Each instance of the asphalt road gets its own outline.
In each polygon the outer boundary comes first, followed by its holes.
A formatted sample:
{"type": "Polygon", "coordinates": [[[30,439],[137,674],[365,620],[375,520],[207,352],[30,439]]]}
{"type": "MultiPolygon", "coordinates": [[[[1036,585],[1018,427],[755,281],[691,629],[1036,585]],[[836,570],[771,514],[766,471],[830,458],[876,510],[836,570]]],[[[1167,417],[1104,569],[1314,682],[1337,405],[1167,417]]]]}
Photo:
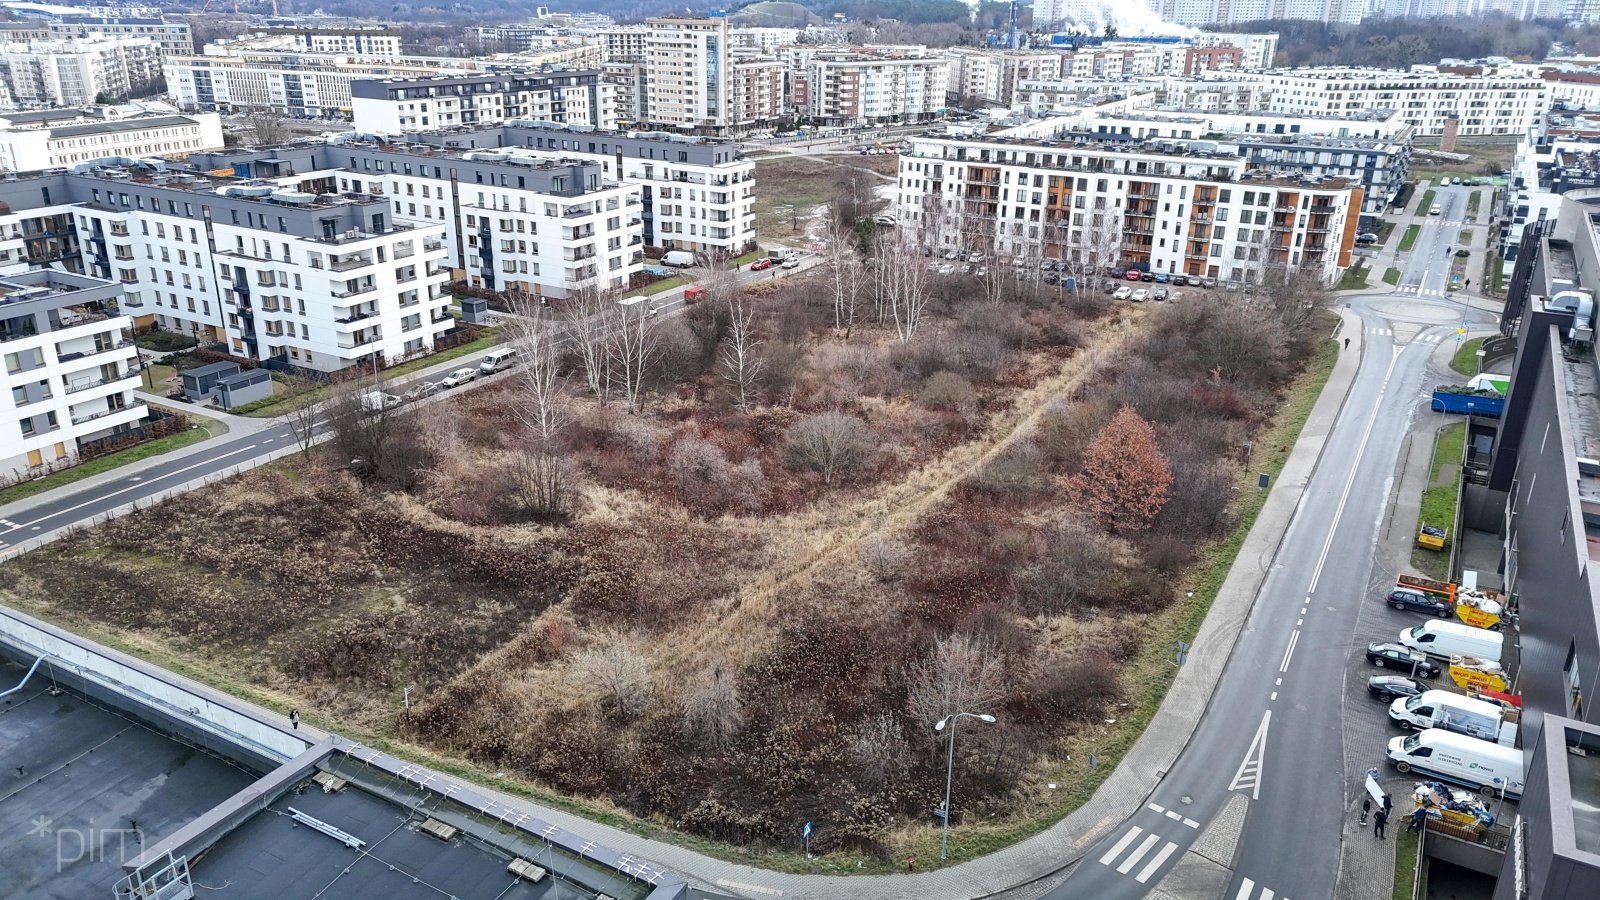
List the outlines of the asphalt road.
{"type": "MultiPolygon", "coordinates": [[[[1410,251],[1397,288],[1400,292],[1424,297],[1443,298],[1447,293],[1447,284],[1453,251],[1464,246],[1457,240],[1462,229],[1487,227],[1466,221],[1467,198],[1478,188],[1441,186],[1435,188],[1435,204],[1441,208],[1441,215],[1424,215],[1416,220],[1421,226],[1417,240],[1410,251]]],[[[1476,274],[1469,269],[1467,277],[1476,274]]]]}
{"type": "MultiPolygon", "coordinates": [[[[1432,386],[1425,376],[1430,353],[1451,339],[1463,307],[1445,299],[1376,294],[1347,298],[1366,331],[1361,366],[1301,502],[1268,573],[1207,712],[1183,753],[1140,811],[1108,832],[1050,898],[1137,898],[1154,890],[1236,794],[1248,801],[1224,897],[1228,900],[1309,900],[1334,896],[1340,857],[1340,834],[1349,791],[1341,732],[1348,666],[1356,647],[1356,624],[1368,595],[1368,579],[1396,460],[1413,415],[1432,386]]],[[[1404,274],[1422,283],[1442,273],[1420,242],[1404,274]]],[[[1482,324],[1493,317],[1475,310],[1471,319],[1482,324]]],[[[1379,747],[1360,766],[1382,759],[1379,747]]],[[[1441,223],[1423,232],[1443,234],[1441,223]]]]}

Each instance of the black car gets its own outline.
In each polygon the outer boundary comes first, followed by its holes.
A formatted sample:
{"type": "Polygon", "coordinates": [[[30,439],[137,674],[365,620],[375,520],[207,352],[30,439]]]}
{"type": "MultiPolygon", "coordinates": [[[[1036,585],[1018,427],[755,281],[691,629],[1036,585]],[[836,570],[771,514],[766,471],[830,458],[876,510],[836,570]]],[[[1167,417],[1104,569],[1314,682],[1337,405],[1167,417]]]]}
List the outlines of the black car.
{"type": "Polygon", "coordinates": [[[1450,602],[1420,591],[1401,588],[1393,589],[1387,596],[1386,602],[1396,610],[1424,612],[1442,618],[1447,618],[1454,614],[1454,607],[1450,602]]]}
{"type": "Polygon", "coordinates": [[[1140,274],[1140,282],[1150,283],[1154,282],[1155,278],[1154,274],[1147,271],[1145,271],[1140,274]]]}
{"type": "Polygon", "coordinates": [[[1395,643],[1374,642],[1368,645],[1365,658],[1373,665],[1380,668],[1391,668],[1404,672],[1412,672],[1419,677],[1432,679],[1440,675],[1440,667],[1421,654],[1414,654],[1410,649],[1395,643]]]}
{"type": "Polygon", "coordinates": [[[1119,286],[1117,281],[1113,280],[1105,280],[1102,284],[1102,288],[1105,293],[1111,294],[1115,292],[1119,286]]]}
{"type": "Polygon", "coordinates": [[[1387,704],[1398,698],[1420,695],[1426,688],[1418,682],[1410,678],[1396,675],[1380,675],[1369,677],[1367,684],[1367,689],[1370,695],[1387,704]]]}

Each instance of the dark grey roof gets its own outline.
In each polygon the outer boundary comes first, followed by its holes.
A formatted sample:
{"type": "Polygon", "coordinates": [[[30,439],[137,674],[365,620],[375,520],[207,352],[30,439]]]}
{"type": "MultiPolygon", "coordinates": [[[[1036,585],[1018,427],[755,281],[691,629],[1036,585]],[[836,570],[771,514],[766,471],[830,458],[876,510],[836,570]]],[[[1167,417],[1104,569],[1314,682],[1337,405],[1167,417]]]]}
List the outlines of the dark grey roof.
{"type": "Polygon", "coordinates": [[[140,118],[110,122],[68,126],[51,129],[51,137],[55,138],[127,132],[156,127],[167,127],[195,123],[194,119],[184,116],[171,115],[140,118]]]}
{"type": "Polygon", "coordinates": [[[27,124],[61,120],[68,120],[80,118],[90,114],[84,110],[72,108],[63,108],[21,112],[10,112],[0,113],[0,117],[5,119],[15,124],[27,124]]]}
{"type": "Polygon", "coordinates": [[[212,375],[232,374],[240,368],[237,362],[220,361],[183,371],[182,375],[200,378],[212,375]]]}

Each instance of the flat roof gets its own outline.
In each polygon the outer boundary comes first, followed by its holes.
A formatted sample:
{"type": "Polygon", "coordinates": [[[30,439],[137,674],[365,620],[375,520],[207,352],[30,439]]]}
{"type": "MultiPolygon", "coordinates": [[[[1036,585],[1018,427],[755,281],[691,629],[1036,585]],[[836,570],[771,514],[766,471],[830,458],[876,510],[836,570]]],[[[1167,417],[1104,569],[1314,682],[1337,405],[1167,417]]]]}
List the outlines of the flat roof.
{"type": "Polygon", "coordinates": [[[1570,791],[1570,801],[1567,805],[1572,814],[1576,849],[1600,856],[1600,734],[1563,727],[1566,765],[1570,791]]]}
{"type": "Polygon", "coordinates": [[[196,124],[195,120],[186,116],[170,115],[139,118],[78,125],[64,126],[50,129],[50,136],[54,138],[127,132],[151,128],[157,128],[196,124]]]}
{"type": "MultiPolygon", "coordinates": [[[[140,855],[144,844],[154,844],[193,818],[256,780],[256,773],[160,733],[66,691],[51,696],[52,679],[41,668],[20,692],[0,700],[0,748],[4,749],[0,783],[0,857],[6,861],[0,877],[0,895],[76,898],[106,897],[122,874],[121,864],[140,855]]],[[[27,670],[0,656],[0,692],[16,687],[27,670]]]]}

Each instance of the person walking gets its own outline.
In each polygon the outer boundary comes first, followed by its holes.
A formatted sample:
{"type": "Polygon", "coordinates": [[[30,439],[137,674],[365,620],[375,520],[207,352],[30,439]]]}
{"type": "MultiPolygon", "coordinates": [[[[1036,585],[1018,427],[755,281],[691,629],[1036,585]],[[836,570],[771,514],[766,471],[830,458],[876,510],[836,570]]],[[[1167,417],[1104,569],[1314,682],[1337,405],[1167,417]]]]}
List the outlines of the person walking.
{"type": "Polygon", "coordinates": [[[300,722],[300,718],[297,710],[291,708],[290,717],[291,725],[294,730],[297,730],[300,722]]]}
{"type": "Polygon", "coordinates": [[[1380,840],[1386,839],[1384,833],[1386,824],[1388,820],[1388,812],[1384,809],[1380,808],[1373,816],[1374,833],[1376,838],[1380,840]]]}
{"type": "Polygon", "coordinates": [[[1346,336],[1343,340],[1344,349],[1348,350],[1350,343],[1350,338],[1346,336]]]}
{"type": "Polygon", "coordinates": [[[1366,827],[1371,808],[1371,797],[1368,795],[1363,797],[1362,808],[1360,818],[1358,823],[1360,827],[1366,827]]]}

